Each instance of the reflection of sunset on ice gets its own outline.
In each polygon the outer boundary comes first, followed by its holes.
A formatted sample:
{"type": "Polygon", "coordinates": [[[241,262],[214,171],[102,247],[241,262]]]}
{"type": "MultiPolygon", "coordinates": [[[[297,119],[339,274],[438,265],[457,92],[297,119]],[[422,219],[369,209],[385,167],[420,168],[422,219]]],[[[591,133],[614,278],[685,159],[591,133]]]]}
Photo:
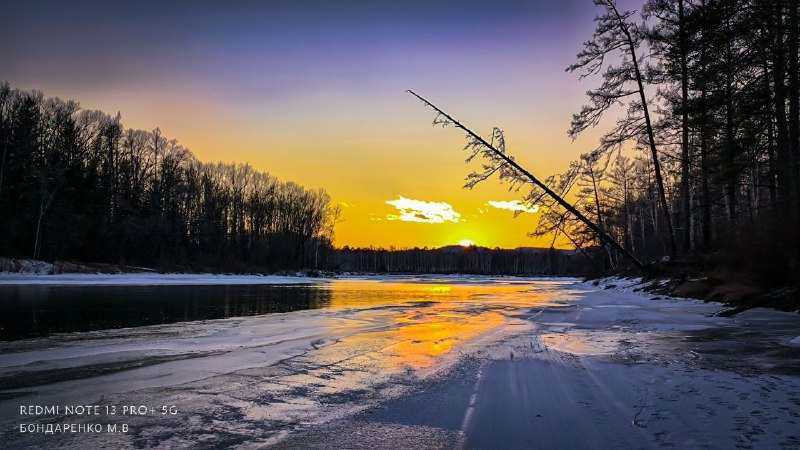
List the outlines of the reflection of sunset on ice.
{"type": "MultiPolygon", "coordinates": [[[[72,447],[134,447],[137,442],[168,442],[170,447],[195,446],[196,436],[205,436],[219,446],[233,446],[245,440],[257,446],[279,443],[290,448],[352,448],[348,439],[373,439],[374,448],[386,448],[398,432],[421,436],[417,444],[437,435],[448,442],[436,448],[454,448],[463,438],[480,448],[491,448],[495,439],[509,440],[504,448],[521,448],[526,440],[555,448],[557,443],[618,442],[620,448],[658,447],[666,430],[673,441],[734,447],[741,430],[763,429],[760,442],[771,448],[791,440],[793,402],[800,397],[796,374],[798,318],[793,314],[753,310],[740,321],[710,316],[720,305],[682,300],[650,300],[648,296],[602,289],[575,280],[471,277],[418,276],[328,280],[312,287],[326,292],[323,309],[62,335],[56,347],[50,338],[30,339],[23,351],[7,351],[12,344],[0,342],[0,381],[7,386],[2,404],[173,404],[181,414],[164,418],[126,417],[135,435],[69,435],[72,447]],[[578,434],[562,434],[565,420],[582,431],[578,434]],[[741,410],[764,410],[765,415],[738,415],[741,410]],[[726,432],[709,440],[708,427],[726,432]],[[675,401],[676,390],[691,401],[675,401]],[[347,430],[374,430],[368,436],[347,430]],[[322,436],[329,437],[319,445],[309,445],[322,436]],[[698,420],[688,423],[679,419],[691,415],[698,420]],[[725,406],[735,402],[743,407],[733,410],[725,406]],[[741,356],[733,361],[727,357],[732,351],[741,356]]],[[[0,441],[6,442],[19,418],[13,407],[0,409],[0,441]]],[[[60,438],[32,434],[23,436],[32,447],[60,438]]],[[[286,286],[290,290],[312,293],[309,286],[286,286]]],[[[166,274],[162,282],[181,282],[166,274]]]]}
{"type": "Polygon", "coordinates": [[[411,311],[396,320],[402,326],[391,334],[398,344],[389,349],[391,363],[403,366],[407,366],[417,369],[427,367],[435,363],[437,357],[448,353],[452,350],[453,346],[479,336],[487,331],[505,323],[507,317],[495,312],[484,312],[473,315],[457,312],[452,312],[452,305],[444,305],[438,304],[429,311],[411,311]]]}
{"type": "MultiPolygon", "coordinates": [[[[516,295],[526,290],[523,285],[513,282],[474,286],[460,283],[430,283],[424,282],[393,282],[377,283],[370,286],[373,298],[384,298],[388,302],[396,302],[403,305],[402,309],[390,314],[383,310],[362,312],[367,316],[382,317],[393,316],[395,325],[382,330],[358,335],[353,338],[365,345],[364,341],[380,342],[384,345],[380,353],[371,355],[371,363],[379,367],[398,369],[423,369],[440,362],[437,358],[447,355],[456,348],[504,324],[509,320],[504,314],[494,311],[483,311],[486,302],[492,300],[514,305],[516,295]]],[[[367,306],[356,301],[350,290],[346,288],[333,292],[332,305],[336,307],[348,307],[367,306]]],[[[350,339],[346,338],[331,347],[355,345],[350,339]]],[[[359,282],[344,282],[343,286],[351,285],[354,289],[364,288],[359,282]]],[[[535,302],[538,296],[529,293],[526,300],[535,302]]]]}

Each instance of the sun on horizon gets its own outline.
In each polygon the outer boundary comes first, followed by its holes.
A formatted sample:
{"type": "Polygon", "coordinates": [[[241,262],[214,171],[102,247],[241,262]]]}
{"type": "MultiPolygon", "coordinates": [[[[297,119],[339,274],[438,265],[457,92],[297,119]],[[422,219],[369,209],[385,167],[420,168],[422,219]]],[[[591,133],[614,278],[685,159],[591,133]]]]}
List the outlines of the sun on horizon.
{"type": "Polygon", "coordinates": [[[463,247],[469,247],[474,246],[476,245],[474,241],[467,239],[461,239],[458,244],[463,247]]]}

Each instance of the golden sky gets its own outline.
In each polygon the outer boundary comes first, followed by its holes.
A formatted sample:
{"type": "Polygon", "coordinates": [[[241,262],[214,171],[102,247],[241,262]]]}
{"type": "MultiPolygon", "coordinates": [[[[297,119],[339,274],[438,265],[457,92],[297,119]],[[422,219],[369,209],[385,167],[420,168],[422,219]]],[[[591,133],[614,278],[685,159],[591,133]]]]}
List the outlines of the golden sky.
{"type": "Polygon", "coordinates": [[[505,131],[508,150],[530,171],[542,178],[565,169],[570,161],[595,147],[598,133],[593,131],[572,143],[566,133],[572,113],[579,109],[591,84],[563,71],[593,30],[591,2],[568,0],[562,2],[507,0],[488,2],[473,0],[441,4],[415,0],[407,2],[344,2],[335,8],[324,2],[274,2],[266,6],[255,3],[226,8],[191,3],[153,4],[154,12],[141,15],[140,6],[101,3],[66,6],[58,2],[15,6],[18,10],[0,21],[0,57],[4,61],[5,75],[14,88],[41,89],[47,95],[78,100],[84,108],[122,114],[125,127],[160,131],[191,149],[201,161],[247,162],[284,180],[292,180],[310,188],[325,188],[342,210],[342,220],[336,228],[336,245],[390,247],[436,247],[468,240],[487,247],[549,246],[549,239],[528,239],[538,220],[537,212],[525,212],[515,219],[513,211],[496,207],[523,197],[492,179],[471,190],[462,189],[465,176],[480,164],[465,165],[464,135],[453,128],[432,127],[433,112],[404,91],[411,88],[484,136],[496,125],[505,131]]]}

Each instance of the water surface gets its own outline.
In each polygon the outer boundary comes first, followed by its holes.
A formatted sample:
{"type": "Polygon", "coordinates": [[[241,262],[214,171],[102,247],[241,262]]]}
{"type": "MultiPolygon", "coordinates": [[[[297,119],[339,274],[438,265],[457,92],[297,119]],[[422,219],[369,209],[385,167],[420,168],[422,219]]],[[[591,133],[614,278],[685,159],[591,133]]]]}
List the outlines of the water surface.
{"type": "Polygon", "coordinates": [[[0,340],[9,340],[47,336],[54,333],[79,332],[193,321],[249,316],[325,307],[330,304],[331,290],[315,285],[205,285],[201,286],[0,286],[0,340]]]}
{"type": "MultiPolygon", "coordinates": [[[[367,283],[357,280],[337,280],[331,283],[285,285],[257,284],[201,285],[0,285],[0,340],[7,341],[37,337],[45,337],[57,333],[81,332],[250,316],[323,308],[370,307],[403,303],[475,300],[487,292],[485,284],[477,285],[477,280],[463,279],[459,284],[447,283],[436,278],[414,279],[415,283],[367,283]]],[[[510,279],[492,287],[492,291],[504,290],[521,291],[520,282],[510,279]]]]}

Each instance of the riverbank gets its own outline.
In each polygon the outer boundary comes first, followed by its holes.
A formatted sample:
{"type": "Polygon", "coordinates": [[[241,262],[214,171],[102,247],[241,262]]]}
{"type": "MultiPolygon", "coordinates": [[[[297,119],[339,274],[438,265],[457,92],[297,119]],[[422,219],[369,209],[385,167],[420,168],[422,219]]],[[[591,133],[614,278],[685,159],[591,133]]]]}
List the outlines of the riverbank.
{"type": "Polygon", "coordinates": [[[24,258],[10,258],[0,257],[0,273],[13,274],[40,275],[75,274],[117,274],[140,273],[158,273],[158,271],[152,268],[114,264],[59,261],[50,262],[46,261],[24,258]]]}
{"type": "Polygon", "coordinates": [[[655,294],[722,302],[732,309],[728,312],[732,314],[758,307],[764,307],[793,312],[800,311],[800,277],[785,276],[790,269],[786,267],[775,268],[777,261],[771,261],[767,255],[761,254],[761,260],[746,259],[747,253],[728,253],[720,251],[716,252],[687,255],[673,261],[663,261],[651,264],[649,273],[645,278],[648,283],[646,290],[655,294]]]}
{"type": "MultiPolygon", "coordinates": [[[[253,284],[275,283],[304,283],[308,279],[343,277],[406,277],[414,274],[383,274],[363,272],[336,272],[313,269],[304,271],[284,270],[274,273],[235,273],[210,271],[202,273],[181,270],[163,273],[152,268],[99,263],[49,262],[27,259],[12,259],[0,257],[0,284],[58,284],[79,285],[83,279],[88,285],[111,285],[214,284],[237,283],[252,276],[271,277],[247,282],[253,284]],[[48,278],[35,278],[46,274],[48,278]]],[[[757,307],[765,307],[790,312],[800,312],[800,287],[792,285],[775,287],[765,284],[752,274],[735,270],[717,262],[708,267],[698,263],[702,258],[698,257],[690,261],[657,263],[650,266],[651,273],[643,279],[639,273],[625,273],[588,280],[595,284],[611,289],[625,279],[641,280],[635,289],[653,294],[720,302],[730,307],[722,315],[732,315],[757,307]]],[[[426,274],[422,276],[437,277],[441,274],[426,274]]],[[[515,277],[507,275],[496,275],[503,277],[515,277]]]]}

